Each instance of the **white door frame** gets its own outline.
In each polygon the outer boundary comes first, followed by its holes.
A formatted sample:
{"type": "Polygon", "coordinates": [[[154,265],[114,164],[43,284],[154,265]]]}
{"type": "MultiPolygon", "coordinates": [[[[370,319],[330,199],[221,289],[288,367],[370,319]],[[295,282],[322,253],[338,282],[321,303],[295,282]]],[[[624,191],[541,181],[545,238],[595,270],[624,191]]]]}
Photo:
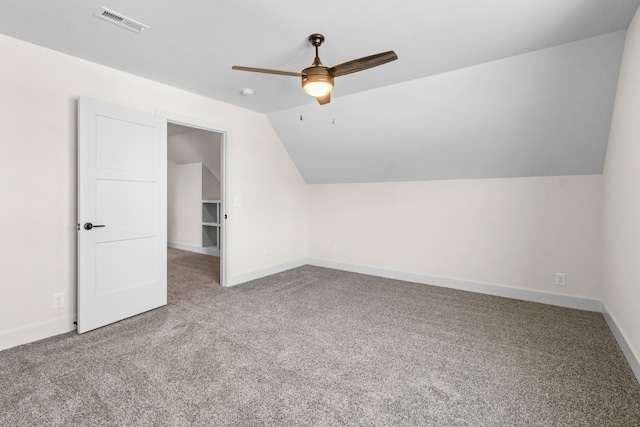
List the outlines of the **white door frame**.
{"type": "Polygon", "coordinates": [[[216,123],[171,112],[160,110],[156,110],[156,116],[163,118],[166,122],[217,133],[222,134],[221,153],[221,176],[222,180],[221,191],[221,200],[222,206],[221,217],[221,240],[222,244],[220,249],[221,263],[221,275],[220,280],[221,286],[230,286],[228,280],[229,252],[229,247],[231,243],[227,214],[229,205],[227,200],[229,194],[230,182],[231,146],[231,138],[229,129],[222,125],[216,123]]]}

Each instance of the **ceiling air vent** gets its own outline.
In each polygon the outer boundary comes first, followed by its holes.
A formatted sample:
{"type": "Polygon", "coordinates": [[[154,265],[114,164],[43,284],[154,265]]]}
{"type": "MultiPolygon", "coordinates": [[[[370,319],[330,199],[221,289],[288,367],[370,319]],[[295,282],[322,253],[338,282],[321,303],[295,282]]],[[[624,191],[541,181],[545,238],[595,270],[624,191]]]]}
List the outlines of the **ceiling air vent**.
{"type": "Polygon", "coordinates": [[[104,20],[112,23],[135,32],[139,34],[150,28],[150,27],[123,15],[108,9],[104,7],[100,7],[93,15],[104,20]]]}

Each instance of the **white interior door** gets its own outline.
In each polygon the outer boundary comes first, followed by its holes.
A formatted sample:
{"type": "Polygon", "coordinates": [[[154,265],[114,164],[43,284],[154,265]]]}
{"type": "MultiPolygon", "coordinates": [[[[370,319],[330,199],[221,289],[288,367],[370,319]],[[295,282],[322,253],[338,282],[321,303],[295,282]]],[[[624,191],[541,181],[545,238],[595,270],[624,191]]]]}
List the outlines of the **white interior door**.
{"type": "Polygon", "coordinates": [[[166,234],[166,178],[167,168],[166,137],[166,121],[151,115],[81,97],[78,104],[78,298],[78,332],[82,333],[164,305],[167,301],[166,234]]]}

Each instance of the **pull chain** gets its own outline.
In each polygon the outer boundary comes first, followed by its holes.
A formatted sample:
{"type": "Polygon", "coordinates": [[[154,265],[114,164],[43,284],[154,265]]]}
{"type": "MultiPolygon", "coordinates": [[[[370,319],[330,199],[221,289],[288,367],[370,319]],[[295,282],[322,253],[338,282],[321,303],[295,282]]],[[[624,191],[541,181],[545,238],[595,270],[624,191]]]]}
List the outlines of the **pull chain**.
{"type": "Polygon", "coordinates": [[[332,107],[332,124],[335,124],[335,97],[334,99],[331,103],[332,107]]]}

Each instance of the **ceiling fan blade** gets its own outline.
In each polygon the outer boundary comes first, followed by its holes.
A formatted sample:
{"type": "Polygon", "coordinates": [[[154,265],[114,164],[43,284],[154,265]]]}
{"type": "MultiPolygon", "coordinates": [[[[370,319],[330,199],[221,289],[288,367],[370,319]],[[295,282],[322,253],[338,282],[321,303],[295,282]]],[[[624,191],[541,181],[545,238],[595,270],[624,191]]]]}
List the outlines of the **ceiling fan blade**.
{"type": "Polygon", "coordinates": [[[328,94],[323,96],[317,97],[316,98],[319,104],[322,105],[326,104],[330,102],[330,93],[328,94]]]}
{"type": "Polygon", "coordinates": [[[336,77],[345,75],[361,71],[387,63],[398,59],[398,58],[394,51],[389,51],[380,53],[364,57],[343,63],[330,68],[329,70],[335,78],[336,77]]]}
{"type": "Polygon", "coordinates": [[[253,72],[264,73],[270,74],[281,75],[297,77],[301,77],[302,75],[301,73],[295,72],[284,71],[268,69],[258,68],[239,66],[232,66],[232,69],[237,70],[253,72]]]}

